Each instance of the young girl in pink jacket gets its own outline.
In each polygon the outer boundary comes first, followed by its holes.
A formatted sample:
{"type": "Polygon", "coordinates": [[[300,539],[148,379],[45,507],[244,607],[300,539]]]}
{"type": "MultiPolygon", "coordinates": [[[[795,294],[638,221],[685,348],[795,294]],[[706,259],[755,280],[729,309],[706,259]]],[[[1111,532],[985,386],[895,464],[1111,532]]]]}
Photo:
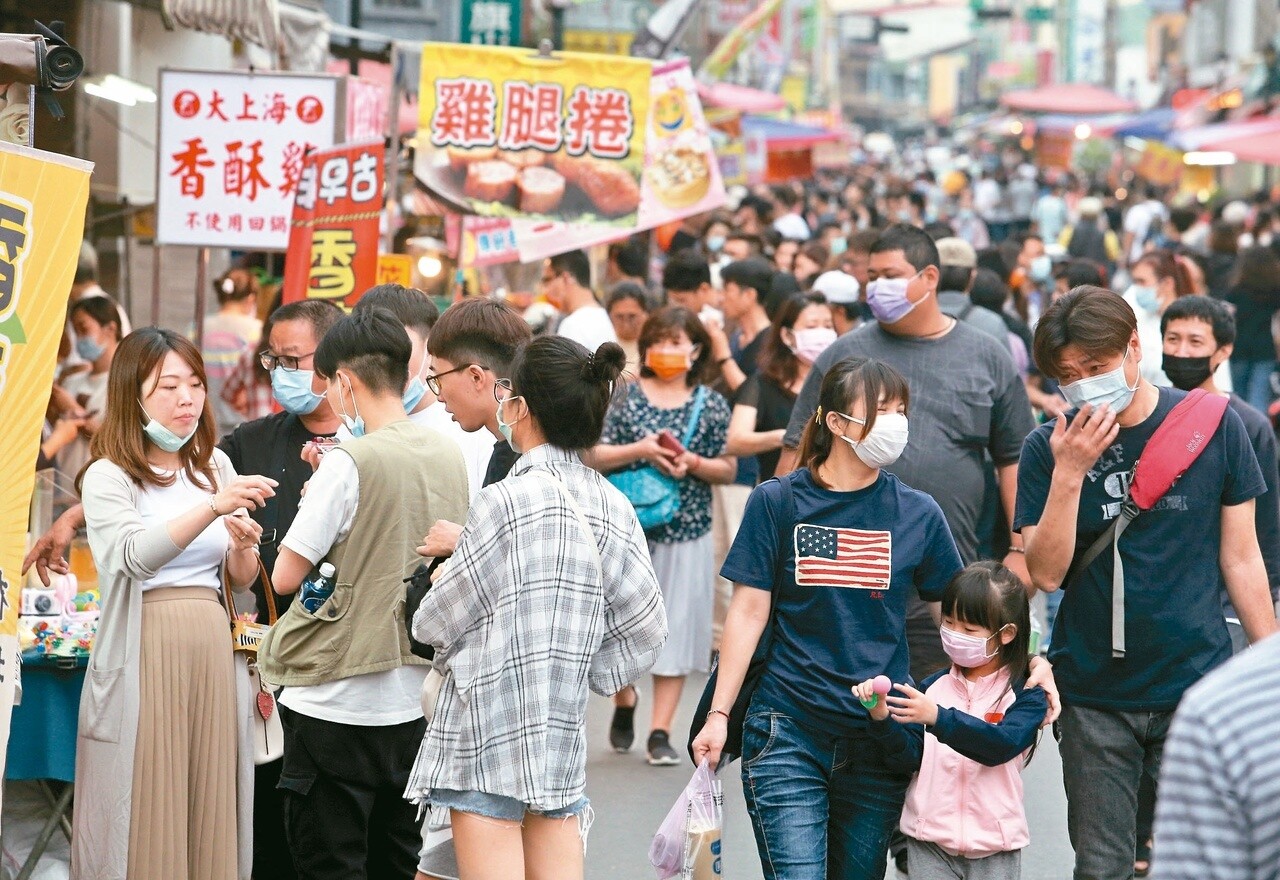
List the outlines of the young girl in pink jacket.
{"type": "MultiPolygon", "coordinates": [[[[1020,851],[1029,841],[1020,774],[1032,751],[1049,705],[1044,690],[1022,686],[1028,675],[1030,612],[1025,589],[1013,572],[996,562],[978,562],[967,567],[950,581],[942,597],[942,643],[954,665],[922,682],[919,690],[904,682],[869,708],[874,735],[888,760],[916,771],[903,811],[901,829],[908,838],[908,864],[912,880],[1016,880],[1020,875],[1020,851]]],[[[853,688],[865,705],[876,697],[872,679],[853,688]]]]}

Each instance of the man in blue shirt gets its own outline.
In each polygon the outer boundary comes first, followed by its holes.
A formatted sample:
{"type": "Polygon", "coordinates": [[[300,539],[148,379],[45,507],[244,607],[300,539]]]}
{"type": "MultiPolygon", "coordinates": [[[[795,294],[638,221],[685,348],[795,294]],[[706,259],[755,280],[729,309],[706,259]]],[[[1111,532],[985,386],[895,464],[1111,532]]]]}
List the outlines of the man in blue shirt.
{"type": "Polygon", "coordinates": [[[1231,657],[1231,644],[1218,595],[1219,571],[1249,641],[1258,641],[1275,631],[1275,617],[1254,524],[1255,500],[1266,488],[1242,421],[1230,408],[1198,458],[1154,508],[1135,518],[1118,544],[1124,567],[1126,652],[1117,658],[1112,651],[1112,553],[1104,552],[1080,573],[1072,567],[1117,516],[1127,497],[1133,467],[1153,434],[1185,393],[1153,386],[1140,375],[1142,352],[1132,308],[1111,291],[1083,286],[1049,306],[1037,328],[1033,351],[1040,371],[1058,380],[1073,412],[1031,433],[1022,450],[1014,527],[1024,536],[1029,571],[1035,586],[1050,593],[1066,586],[1050,653],[1065,707],[1058,726],[1068,804],[1068,830],[1076,855],[1076,879],[1131,877],[1135,853],[1138,789],[1144,769],[1158,768],[1171,717],[1183,693],[1207,672],[1231,657]]]}

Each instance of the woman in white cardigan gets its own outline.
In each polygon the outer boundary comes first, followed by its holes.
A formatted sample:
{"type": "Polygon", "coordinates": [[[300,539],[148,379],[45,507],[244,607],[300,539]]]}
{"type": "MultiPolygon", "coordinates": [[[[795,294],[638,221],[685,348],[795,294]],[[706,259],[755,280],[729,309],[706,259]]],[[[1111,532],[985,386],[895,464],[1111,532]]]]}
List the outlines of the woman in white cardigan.
{"type": "Polygon", "coordinates": [[[80,477],[90,546],[103,583],[103,611],[81,701],[79,725],[72,875],[82,880],[248,880],[251,863],[252,750],[248,742],[248,688],[234,668],[227,613],[220,603],[222,567],[235,587],[250,585],[258,575],[256,547],[262,529],[245,514],[273,494],[274,481],[261,477],[239,477],[214,442],[216,435],[199,352],[187,339],[168,331],[147,327],[128,336],[119,346],[109,374],[107,411],[91,446],[91,462],[80,477]]]}

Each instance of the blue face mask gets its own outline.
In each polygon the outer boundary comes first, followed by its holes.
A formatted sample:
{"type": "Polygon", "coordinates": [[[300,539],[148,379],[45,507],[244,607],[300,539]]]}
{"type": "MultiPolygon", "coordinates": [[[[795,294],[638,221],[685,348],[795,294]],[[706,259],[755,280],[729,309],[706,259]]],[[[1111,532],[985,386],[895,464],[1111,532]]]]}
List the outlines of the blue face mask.
{"type": "MultiPolygon", "coordinates": [[[[405,390],[402,397],[402,403],[406,413],[411,413],[424,397],[427,390],[424,381],[420,375],[415,375],[410,381],[405,390]]],[[[424,367],[426,362],[424,358],[424,367]]]]}
{"type": "Polygon", "coordinates": [[[76,342],[76,351],[79,357],[88,362],[96,362],[105,353],[106,348],[91,338],[84,336],[80,336],[76,342]]]}
{"type": "Polygon", "coordinates": [[[352,407],[355,415],[350,415],[346,413],[343,395],[343,388],[340,376],[335,378],[338,383],[339,416],[345,426],[355,439],[366,435],[366,426],[363,418],[359,415],[353,392],[348,379],[347,386],[352,398],[352,407]]]}
{"type": "Polygon", "coordinates": [[[510,397],[505,401],[499,402],[497,408],[497,420],[499,431],[513,451],[518,454],[522,454],[520,449],[516,445],[513,439],[513,432],[514,422],[510,423],[505,422],[503,416],[503,407],[507,401],[517,399],[516,397],[510,397]]]}
{"type": "Polygon", "coordinates": [[[190,441],[200,426],[198,420],[190,433],[184,437],[178,435],[162,424],[150,417],[139,399],[139,405],[148,421],[144,426],[144,433],[156,446],[168,453],[176,453],[190,441]]]}
{"type": "Polygon", "coordinates": [[[301,370],[287,371],[279,366],[270,372],[273,396],[284,410],[295,415],[306,415],[314,412],[325,397],[312,391],[313,371],[305,371],[301,370]]]}
{"type": "Polygon", "coordinates": [[[726,236],[710,236],[705,239],[705,244],[708,251],[713,254],[718,254],[722,249],[726,241],[726,236]]]}
{"type": "Polygon", "coordinates": [[[1031,264],[1029,273],[1031,278],[1035,281],[1040,282],[1045,282],[1050,279],[1052,272],[1052,265],[1051,258],[1046,255],[1042,255],[1033,259],[1031,264]]]}
{"type": "Polygon", "coordinates": [[[829,245],[829,251],[831,256],[838,256],[844,254],[847,250],[847,238],[839,237],[832,240],[829,245]]]}
{"type": "Polygon", "coordinates": [[[1133,284],[1129,289],[1137,305],[1148,312],[1154,313],[1159,311],[1159,300],[1157,290],[1153,287],[1144,286],[1133,284]]]}
{"type": "Polygon", "coordinates": [[[1128,384],[1124,371],[1130,349],[1126,348],[1125,354],[1120,365],[1112,371],[1095,376],[1082,379],[1070,384],[1060,386],[1060,390],[1067,401],[1077,409],[1087,403],[1096,409],[1106,403],[1112,412],[1118,414],[1130,405],[1140,384],[1140,377],[1131,388],[1128,384]]]}

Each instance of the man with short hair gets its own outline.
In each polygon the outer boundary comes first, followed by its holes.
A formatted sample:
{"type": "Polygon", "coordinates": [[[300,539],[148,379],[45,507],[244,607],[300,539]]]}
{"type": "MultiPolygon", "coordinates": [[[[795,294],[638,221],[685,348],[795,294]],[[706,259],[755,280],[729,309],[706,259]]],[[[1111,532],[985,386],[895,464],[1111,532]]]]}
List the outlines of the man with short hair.
{"type": "Polygon", "coordinates": [[[948,237],[936,242],[941,264],[937,300],[944,314],[971,325],[998,340],[1004,348],[1012,353],[1008,330],[1003,320],[995,313],[974,303],[969,296],[977,270],[977,253],[969,243],[958,237],[948,237]]]}
{"type": "Polygon", "coordinates": [[[764,251],[764,241],[760,236],[739,231],[735,231],[726,237],[725,244],[722,249],[722,256],[731,262],[744,260],[762,255],[764,251]]]}
{"type": "Polygon", "coordinates": [[[463,430],[450,416],[445,407],[427,387],[425,379],[429,371],[428,338],[440,315],[438,308],[423,291],[392,283],[377,286],[363,293],[352,312],[361,313],[374,308],[382,308],[391,312],[404,326],[412,345],[412,353],[409,364],[409,382],[404,390],[403,403],[411,421],[439,432],[457,445],[465,460],[471,499],[481,489],[493,447],[481,437],[463,430]]]}
{"type": "Polygon", "coordinates": [[[413,347],[402,324],[385,310],[371,309],[342,318],[326,334],[314,356],[316,373],[327,383],[327,399],[354,437],[325,453],[281,548],[271,578],[278,593],[297,593],[305,580],[322,561],[336,567],[334,592],[309,608],[297,601],[271,629],[257,655],[263,680],[284,687],[279,701],[286,742],[280,786],[285,792],[285,827],[298,874],[308,878],[411,877],[416,869],[421,840],[413,806],[403,799],[414,757],[425,730],[420,694],[427,670],[426,662],[411,655],[402,620],[390,611],[404,603],[404,580],[418,562],[413,545],[437,518],[464,522],[468,505],[466,472],[460,451],[441,434],[410,422],[402,401],[413,347]]]}
{"type": "Polygon", "coordinates": [[[606,311],[598,302],[592,289],[590,262],[584,250],[576,250],[552,257],[546,261],[541,281],[541,292],[563,315],[556,329],[558,335],[577,341],[593,353],[605,342],[617,342],[616,333],[606,311]]]}
{"type": "Polygon", "coordinates": [[[1133,469],[1155,432],[1186,394],[1154,386],[1141,375],[1142,352],[1134,311],[1121,297],[1101,288],[1079,288],[1050,305],[1035,332],[1034,354],[1039,370],[1062,383],[1062,393],[1077,410],[1037,429],[1027,439],[1022,452],[1014,527],[1025,539],[1028,569],[1035,587],[1050,593],[1067,586],[1049,652],[1064,705],[1058,729],[1068,804],[1068,830],[1076,855],[1076,879],[1132,877],[1137,845],[1138,797],[1142,775],[1159,767],[1170,719],[1184,692],[1209,670],[1230,658],[1231,645],[1217,589],[1220,574],[1250,643],[1275,631],[1275,616],[1255,527],[1255,501],[1266,485],[1240,417],[1229,408],[1197,458],[1150,512],[1138,514],[1114,548],[1123,563],[1123,621],[1114,620],[1115,576],[1111,547],[1082,568],[1079,561],[1126,505],[1133,469]]]}
{"type": "Polygon", "coordinates": [[[733,224],[735,228],[744,233],[757,236],[761,236],[771,221],[773,209],[772,204],[767,200],[755,195],[747,195],[742,199],[734,213],[733,224]]]}
{"type": "Polygon", "coordinates": [[[669,304],[681,306],[700,316],[706,308],[714,308],[713,301],[717,296],[711,282],[711,272],[707,260],[691,248],[675,253],[667,262],[663,271],[663,285],[669,304]]]}
{"type": "MultiPolygon", "coordinates": [[[[1267,572],[1273,602],[1280,601],[1280,496],[1276,493],[1278,484],[1276,436],[1268,418],[1236,394],[1222,391],[1215,382],[1215,371],[1231,357],[1236,334],[1235,318],[1229,307],[1221,301],[1202,296],[1188,296],[1174,300],[1160,317],[1163,342],[1163,366],[1174,387],[1184,391],[1200,388],[1228,398],[1230,408],[1240,417],[1262,471],[1266,490],[1256,500],[1255,522],[1259,546],[1267,572]]],[[[1238,614],[1232,605],[1224,581],[1221,590],[1223,608],[1235,653],[1240,653],[1248,645],[1238,614]]]]}
{"type": "Polygon", "coordinates": [[[764,304],[773,283],[775,272],[768,262],[759,257],[729,264],[720,272],[723,285],[723,307],[725,318],[733,328],[731,334],[719,329],[708,328],[712,339],[712,362],[718,367],[730,392],[735,392],[755,372],[760,353],[771,325],[764,304]]]}
{"type": "Polygon", "coordinates": [[[829,271],[818,276],[813,285],[812,290],[823,295],[832,308],[834,329],[841,336],[860,326],[867,318],[861,298],[861,288],[856,278],[844,271],[829,271]]]}
{"type": "Polygon", "coordinates": [[[800,242],[807,241],[811,236],[811,231],[803,216],[803,202],[792,187],[785,185],[772,188],[773,195],[782,212],[773,222],[772,227],[785,238],[800,242]]]}
{"type": "MultiPolygon", "coordinates": [[[[796,452],[803,430],[817,408],[822,379],[834,364],[852,357],[874,358],[891,365],[906,378],[910,389],[911,440],[899,461],[888,469],[909,485],[933,495],[944,513],[962,558],[968,563],[978,559],[978,521],[985,492],[984,455],[989,453],[996,466],[1002,500],[1011,517],[1017,481],[1017,462],[1023,439],[1034,427],[1025,389],[1008,349],[990,335],[944,314],[937,300],[941,261],[935,243],[920,229],[900,224],[885,229],[871,249],[867,301],[877,319],[840,338],[817,359],[798,397],[786,435],[778,473],[787,473],[795,467],[796,452]]],[[[941,646],[937,623],[925,604],[916,596],[909,604],[907,628],[913,675],[918,679],[950,663],[941,646]]],[[[1020,536],[1013,534],[1006,564],[1023,573],[1020,536]]]]}

